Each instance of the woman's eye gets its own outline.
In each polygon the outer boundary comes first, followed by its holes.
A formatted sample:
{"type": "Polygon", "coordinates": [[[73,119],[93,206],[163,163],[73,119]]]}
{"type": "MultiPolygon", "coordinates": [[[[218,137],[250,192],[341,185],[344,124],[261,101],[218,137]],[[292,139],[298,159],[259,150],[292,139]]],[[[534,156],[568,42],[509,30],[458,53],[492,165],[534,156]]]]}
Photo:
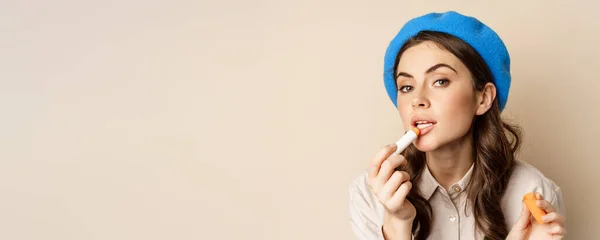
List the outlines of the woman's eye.
{"type": "Polygon", "coordinates": [[[436,80],[434,83],[435,86],[445,86],[449,84],[449,80],[447,79],[439,79],[441,80],[436,80]]]}
{"type": "Polygon", "coordinates": [[[412,86],[410,86],[406,85],[401,87],[397,90],[403,93],[406,93],[410,91],[411,89],[412,91],[412,86]]]}

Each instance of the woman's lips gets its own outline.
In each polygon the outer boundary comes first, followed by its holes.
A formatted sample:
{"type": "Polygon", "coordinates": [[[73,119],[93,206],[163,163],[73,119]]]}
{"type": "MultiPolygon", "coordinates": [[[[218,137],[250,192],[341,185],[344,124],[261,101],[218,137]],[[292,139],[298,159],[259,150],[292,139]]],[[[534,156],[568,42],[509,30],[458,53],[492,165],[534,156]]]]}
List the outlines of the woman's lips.
{"type": "Polygon", "coordinates": [[[426,123],[424,124],[417,124],[416,127],[420,130],[420,134],[418,135],[422,136],[426,134],[432,130],[435,125],[435,123],[426,123]]]}

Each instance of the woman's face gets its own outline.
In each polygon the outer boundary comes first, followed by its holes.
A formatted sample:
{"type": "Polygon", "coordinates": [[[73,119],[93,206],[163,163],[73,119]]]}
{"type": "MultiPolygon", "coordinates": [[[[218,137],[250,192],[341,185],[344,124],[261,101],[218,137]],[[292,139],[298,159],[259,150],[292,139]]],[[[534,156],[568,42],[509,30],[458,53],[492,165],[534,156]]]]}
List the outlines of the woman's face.
{"type": "Polygon", "coordinates": [[[415,142],[415,146],[421,151],[426,152],[432,151],[461,139],[468,133],[478,107],[478,92],[474,89],[471,73],[461,61],[451,53],[440,48],[436,43],[427,41],[408,48],[401,56],[397,70],[397,78],[398,94],[397,99],[398,107],[405,129],[420,128],[421,134],[415,142]]]}

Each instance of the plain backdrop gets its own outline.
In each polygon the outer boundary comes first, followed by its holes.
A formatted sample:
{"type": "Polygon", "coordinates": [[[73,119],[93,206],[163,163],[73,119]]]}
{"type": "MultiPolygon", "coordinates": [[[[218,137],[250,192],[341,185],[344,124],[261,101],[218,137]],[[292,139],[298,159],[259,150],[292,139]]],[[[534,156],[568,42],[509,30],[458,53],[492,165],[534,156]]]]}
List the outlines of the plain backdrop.
{"type": "Polygon", "coordinates": [[[382,77],[384,50],[406,20],[429,12],[453,10],[479,18],[502,36],[512,57],[513,84],[504,117],[524,127],[524,143],[519,158],[536,166],[562,188],[566,204],[569,239],[596,239],[600,234],[598,137],[600,133],[600,69],[598,3],[587,1],[341,1],[276,0],[238,1],[144,1],[140,0],[82,1],[68,0],[46,1],[2,0],[0,8],[0,239],[14,240],[145,239],[354,239],[348,221],[348,183],[358,175],[379,148],[396,140],[403,131],[399,115],[385,93],[382,77]]]}

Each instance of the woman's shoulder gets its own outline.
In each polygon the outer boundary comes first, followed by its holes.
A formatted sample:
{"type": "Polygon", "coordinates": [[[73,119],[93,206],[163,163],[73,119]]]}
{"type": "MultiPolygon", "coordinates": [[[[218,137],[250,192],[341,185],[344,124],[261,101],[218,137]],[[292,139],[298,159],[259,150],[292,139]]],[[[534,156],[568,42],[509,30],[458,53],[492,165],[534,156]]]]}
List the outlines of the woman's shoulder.
{"type": "Polygon", "coordinates": [[[368,173],[366,170],[359,173],[350,183],[348,187],[348,192],[352,201],[357,202],[355,201],[360,201],[372,207],[378,203],[377,199],[375,195],[369,186],[367,179],[368,173]]]}
{"type": "Polygon", "coordinates": [[[557,211],[564,215],[564,206],[562,198],[562,193],[560,188],[554,181],[547,177],[538,169],[532,165],[518,159],[511,175],[509,182],[502,199],[502,203],[507,225],[511,226],[517,220],[522,208],[522,199],[524,195],[530,192],[535,192],[539,193],[555,207],[557,211]]]}
{"type": "Polygon", "coordinates": [[[555,191],[560,189],[556,183],[547,177],[538,169],[532,165],[521,160],[517,160],[509,181],[509,188],[514,188],[525,189],[533,192],[538,191],[543,194],[543,192],[547,192],[551,194],[555,191]]]}
{"type": "Polygon", "coordinates": [[[376,196],[367,183],[367,177],[368,173],[367,171],[363,171],[350,182],[348,189],[350,199],[349,204],[350,222],[353,230],[357,236],[361,236],[361,239],[383,239],[381,232],[381,226],[383,225],[384,213],[385,211],[383,205],[379,203],[376,196]]]}
{"type": "Polygon", "coordinates": [[[384,207],[379,202],[376,195],[371,189],[367,181],[368,171],[365,170],[359,173],[350,183],[348,187],[348,191],[350,200],[351,210],[362,212],[371,212],[375,218],[382,219],[384,211],[384,207]]]}

